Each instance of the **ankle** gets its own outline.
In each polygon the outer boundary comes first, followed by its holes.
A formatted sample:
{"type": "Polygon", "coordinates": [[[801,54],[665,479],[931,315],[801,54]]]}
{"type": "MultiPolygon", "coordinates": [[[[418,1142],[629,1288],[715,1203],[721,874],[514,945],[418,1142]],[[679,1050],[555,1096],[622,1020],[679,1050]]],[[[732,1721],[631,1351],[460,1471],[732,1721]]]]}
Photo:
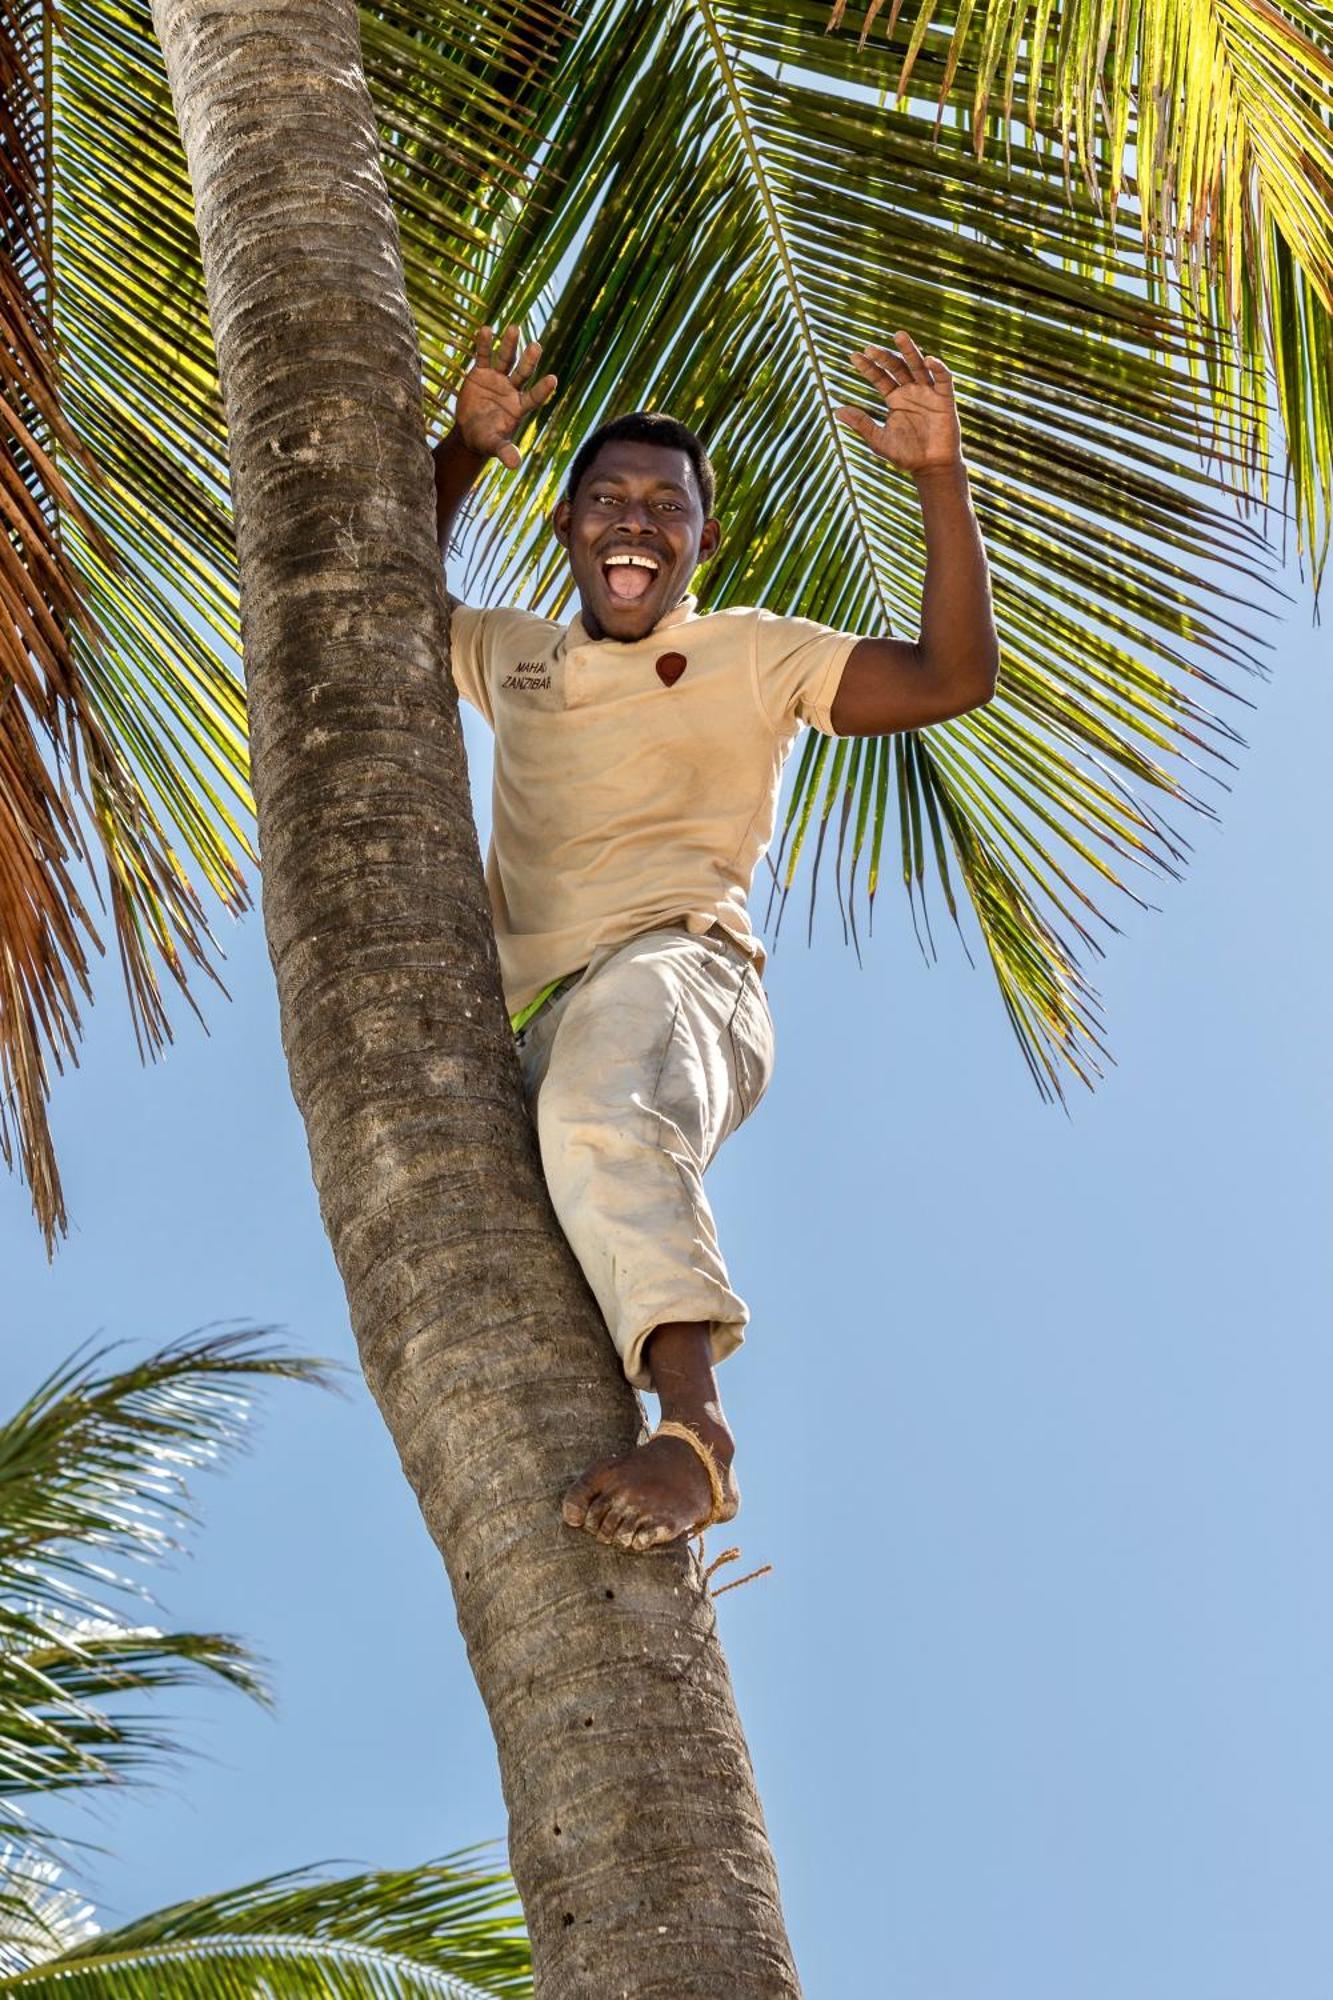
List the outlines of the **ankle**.
{"type": "Polygon", "coordinates": [[[690,1425],[723,1463],[730,1464],[736,1442],[724,1415],[712,1360],[711,1328],[705,1322],[663,1324],[654,1329],[644,1347],[644,1359],[663,1419],[690,1425]]]}
{"type": "Polygon", "coordinates": [[[718,1400],[714,1398],[701,1401],[685,1397],[659,1396],[659,1415],[661,1420],[682,1423],[695,1431],[724,1467],[730,1465],[735,1453],[735,1439],[718,1400]]]}

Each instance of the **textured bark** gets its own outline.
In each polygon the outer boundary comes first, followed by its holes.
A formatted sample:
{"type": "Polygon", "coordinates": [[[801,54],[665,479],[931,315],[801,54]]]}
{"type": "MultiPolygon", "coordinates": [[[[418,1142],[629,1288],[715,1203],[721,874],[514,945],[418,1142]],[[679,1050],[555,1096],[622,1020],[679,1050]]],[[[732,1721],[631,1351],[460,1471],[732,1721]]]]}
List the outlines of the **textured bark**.
{"type": "Polygon", "coordinates": [[[626,1558],[562,1526],[559,1496],[591,1458],[632,1442],[641,1416],[546,1198],[506,1023],[447,658],[447,609],[434,533],[431,465],[421,417],[420,361],[364,82],[354,0],[153,0],[190,166],[229,430],[266,928],[292,1081],[365,1372],[452,1581],[460,1624],[494,1730],[509,1813],[511,1861],[528,1917],[541,2000],[602,2000],[621,1995],[732,2000],[797,1994],[763,1821],[708,1598],[692,1557],[626,1558]]]}

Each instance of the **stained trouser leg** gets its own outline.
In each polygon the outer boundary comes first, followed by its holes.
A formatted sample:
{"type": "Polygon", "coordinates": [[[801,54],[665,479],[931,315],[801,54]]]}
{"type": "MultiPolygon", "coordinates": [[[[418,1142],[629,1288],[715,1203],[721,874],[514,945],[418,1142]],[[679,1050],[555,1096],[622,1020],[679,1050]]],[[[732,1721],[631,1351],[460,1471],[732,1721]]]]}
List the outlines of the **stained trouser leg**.
{"type": "Polygon", "coordinates": [[[636,1387],[651,1387],[640,1350],[653,1327],[666,1322],[708,1322],[715,1361],[739,1347],[750,1312],[732,1288],[703,1186],[703,1172],[722,1141],[752,1110],[766,1087],[773,1061],[772,1027],[759,976],[736,948],[711,935],[699,936],[674,927],[633,938],[557,999],[543,1037],[525,1060],[546,1179],[558,1218],[600,1305],[628,1378],[636,1387]]]}

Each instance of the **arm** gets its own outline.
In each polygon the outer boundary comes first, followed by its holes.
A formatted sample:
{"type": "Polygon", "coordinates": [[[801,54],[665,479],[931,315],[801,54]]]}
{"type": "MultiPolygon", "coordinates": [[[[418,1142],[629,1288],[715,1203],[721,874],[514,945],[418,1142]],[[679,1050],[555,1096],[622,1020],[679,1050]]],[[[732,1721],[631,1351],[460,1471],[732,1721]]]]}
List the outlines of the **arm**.
{"type": "Polygon", "coordinates": [[[874,347],[852,358],[860,373],[883,395],[889,414],[882,424],[865,410],[843,409],[836,415],[881,457],[913,475],[921,502],[926,551],[920,634],[916,642],[887,638],[861,638],[848,657],[830,715],[837,735],[876,736],[929,725],[988,702],[995,690],[1000,654],[992,611],[986,555],[973,508],[949,370],[936,356],[924,357],[906,333],[897,334],[900,352],[874,347]]]}
{"type": "Polygon", "coordinates": [[[520,353],[518,328],[505,328],[496,350],[492,328],[482,327],[476,336],[474,362],[459,388],[453,427],[433,446],[437,531],[442,559],[446,556],[459,510],[491,457],[516,470],[522,458],[512,439],[528,417],[554,393],[557,377],[549,374],[527,387],[542,353],[539,342],[529,343],[520,353]]]}
{"type": "Polygon", "coordinates": [[[446,559],[458,515],[469,493],[485,468],[487,457],[467,446],[456,423],[433,447],[437,533],[442,561],[446,559]]]}

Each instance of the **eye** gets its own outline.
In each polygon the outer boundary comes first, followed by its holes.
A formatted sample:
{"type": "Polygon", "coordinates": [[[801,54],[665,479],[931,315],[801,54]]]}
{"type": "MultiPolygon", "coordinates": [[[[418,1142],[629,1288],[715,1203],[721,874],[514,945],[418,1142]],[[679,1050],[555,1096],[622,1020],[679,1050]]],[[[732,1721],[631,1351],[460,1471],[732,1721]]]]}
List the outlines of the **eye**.
{"type": "Polygon", "coordinates": [[[663,511],[683,511],[682,503],[671,501],[665,501],[660,503],[663,511]]]}

